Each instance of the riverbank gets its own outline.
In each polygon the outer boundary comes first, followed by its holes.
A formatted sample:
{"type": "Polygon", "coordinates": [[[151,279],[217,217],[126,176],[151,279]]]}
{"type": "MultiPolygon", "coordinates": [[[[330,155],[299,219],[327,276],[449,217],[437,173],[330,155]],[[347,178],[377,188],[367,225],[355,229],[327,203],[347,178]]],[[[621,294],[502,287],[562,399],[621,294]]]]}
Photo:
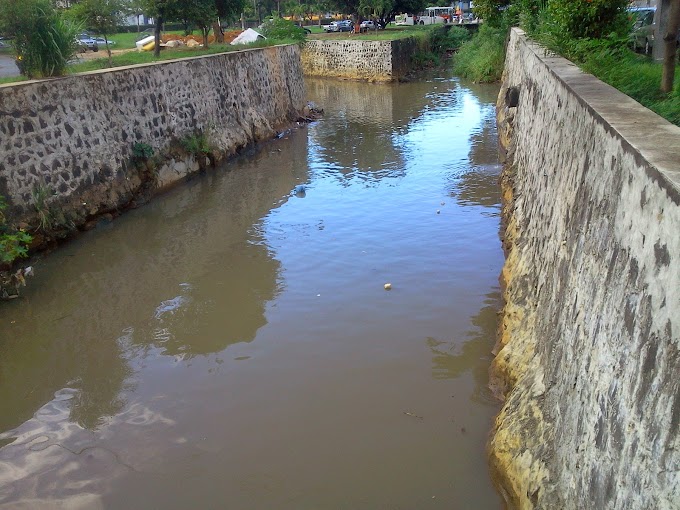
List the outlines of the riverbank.
{"type": "Polygon", "coordinates": [[[214,167],[216,163],[252,143],[272,138],[305,113],[304,87],[298,45],[287,45],[95,72],[58,79],[58,88],[53,81],[33,81],[0,87],[0,95],[7,114],[0,119],[0,132],[6,135],[0,167],[0,195],[4,196],[9,206],[6,214],[9,221],[35,233],[36,245],[87,227],[101,215],[115,215],[138,200],[174,184],[197,172],[214,167]]]}

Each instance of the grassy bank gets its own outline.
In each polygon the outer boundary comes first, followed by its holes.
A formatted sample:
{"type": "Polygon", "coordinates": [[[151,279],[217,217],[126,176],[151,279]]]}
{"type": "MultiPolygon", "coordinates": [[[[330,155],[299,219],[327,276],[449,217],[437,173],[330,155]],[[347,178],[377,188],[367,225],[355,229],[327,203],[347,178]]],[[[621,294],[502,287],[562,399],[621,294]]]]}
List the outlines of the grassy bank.
{"type": "Polygon", "coordinates": [[[455,56],[454,61],[454,70],[459,74],[477,83],[485,83],[499,81],[502,73],[505,60],[505,42],[507,30],[503,28],[482,24],[477,32],[470,40],[465,42],[455,56]]]}
{"type": "MultiPolygon", "coordinates": [[[[548,39],[542,40],[539,33],[536,38],[551,49],[563,55],[588,73],[611,85],[674,124],[680,126],[680,65],[676,69],[674,90],[668,94],[661,93],[659,89],[662,71],[662,64],[651,61],[648,57],[634,53],[623,45],[613,45],[605,41],[589,40],[575,41],[567,47],[556,48],[548,39]]],[[[473,39],[463,45],[455,57],[454,68],[457,73],[476,82],[491,82],[500,80],[505,60],[505,44],[507,29],[483,25],[473,39]]]]}
{"type": "MultiPolygon", "coordinates": [[[[144,64],[176,59],[208,55],[243,50],[244,46],[239,45],[235,46],[228,44],[213,44],[208,49],[183,47],[175,48],[167,48],[162,50],[158,58],[155,57],[153,52],[145,51],[139,52],[134,50],[112,56],[113,67],[119,67],[140,64],[144,64]]],[[[105,52],[100,51],[101,57],[72,64],[68,67],[69,73],[77,73],[110,68],[108,59],[105,52]]],[[[281,43],[269,43],[265,41],[248,45],[247,48],[254,48],[270,46],[281,43]]]]}

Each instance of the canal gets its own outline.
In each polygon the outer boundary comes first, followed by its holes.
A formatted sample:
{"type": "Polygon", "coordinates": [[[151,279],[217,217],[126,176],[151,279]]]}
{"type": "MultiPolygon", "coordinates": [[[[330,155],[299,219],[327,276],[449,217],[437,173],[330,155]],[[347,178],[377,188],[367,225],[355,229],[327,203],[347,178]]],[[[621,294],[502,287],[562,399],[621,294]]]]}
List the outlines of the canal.
{"type": "Polygon", "coordinates": [[[281,136],[84,235],[35,263],[37,273],[22,299],[0,304],[0,508],[89,508],[372,509],[497,509],[502,506],[489,478],[484,446],[499,406],[486,386],[500,300],[498,280],[503,258],[498,236],[500,205],[494,104],[498,89],[440,76],[402,84],[381,85],[323,80],[307,81],[308,98],[326,110],[323,119],[281,136]]]}

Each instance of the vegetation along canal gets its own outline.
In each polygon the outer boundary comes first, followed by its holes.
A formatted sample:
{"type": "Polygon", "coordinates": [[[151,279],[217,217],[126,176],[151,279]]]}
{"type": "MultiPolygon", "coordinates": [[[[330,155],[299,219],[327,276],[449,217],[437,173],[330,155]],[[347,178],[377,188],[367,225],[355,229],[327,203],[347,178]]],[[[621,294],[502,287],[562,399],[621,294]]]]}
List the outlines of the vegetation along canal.
{"type": "Polygon", "coordinates": [[[77,239],[37,263],[37,273],[22,299],[4,303],[0,309],[0,507],[52,508],[61,500],[68,508],[399,509],[498,509],[501,503],[489,479],[484,446],[498,407],[486,385],[500,299],[497,280],[503,260],[499,239],[499,201],[494,104],[498,87],[470,85],[450,76],[392,85],[309,80],[308,97],[326,111],[323,119],[264,145],[122,217],[77,239]]]}

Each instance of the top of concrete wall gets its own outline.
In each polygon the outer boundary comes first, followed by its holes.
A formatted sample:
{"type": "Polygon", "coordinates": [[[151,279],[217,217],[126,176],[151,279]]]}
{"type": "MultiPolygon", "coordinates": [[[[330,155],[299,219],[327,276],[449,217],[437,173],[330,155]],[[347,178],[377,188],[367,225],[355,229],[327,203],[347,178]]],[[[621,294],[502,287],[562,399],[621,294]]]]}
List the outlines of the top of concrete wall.
{"type": "Polygon", "coordinates": [[[292,43],[290,44],[276,45],[253,48],[240,48],[230,51],[200,55],[190,56],[145,63],[123,66],[119,66],[108,68],[71,74],[59,77],[36,79],[0,84],[0,91],[4,88],[17,87],[43,82],[49,82],[53,83],[58,80],[76,79],[80,76],[96,75],[120,72],[127,70],[148,67],[169,65],[181,62],[187,62],[204,59],[219,58],[241,54],[245,52],[256,52],[265,50],[272,48],[290,46],[296,44],[292,43]]]}
{"type": "MultiPolygon", "coordinates": [[[[607,128],[618,134],[622,144],[627,145],[647,164],[643,164],[662,187],[666,188],[675,203],[680,204],[680,127],[672,124],[626,95],[590,74],[586,74],[571,62],[550,52],[545,48],[527,39],[527,44],[536,55],[547,64],[551,72],[568,88],[573,91],[585,107],[589,109],[594,117],[600,119],[607,128]]],[[[516,36],[527,38],[521,29],[513,28],[516,36]]]]}

